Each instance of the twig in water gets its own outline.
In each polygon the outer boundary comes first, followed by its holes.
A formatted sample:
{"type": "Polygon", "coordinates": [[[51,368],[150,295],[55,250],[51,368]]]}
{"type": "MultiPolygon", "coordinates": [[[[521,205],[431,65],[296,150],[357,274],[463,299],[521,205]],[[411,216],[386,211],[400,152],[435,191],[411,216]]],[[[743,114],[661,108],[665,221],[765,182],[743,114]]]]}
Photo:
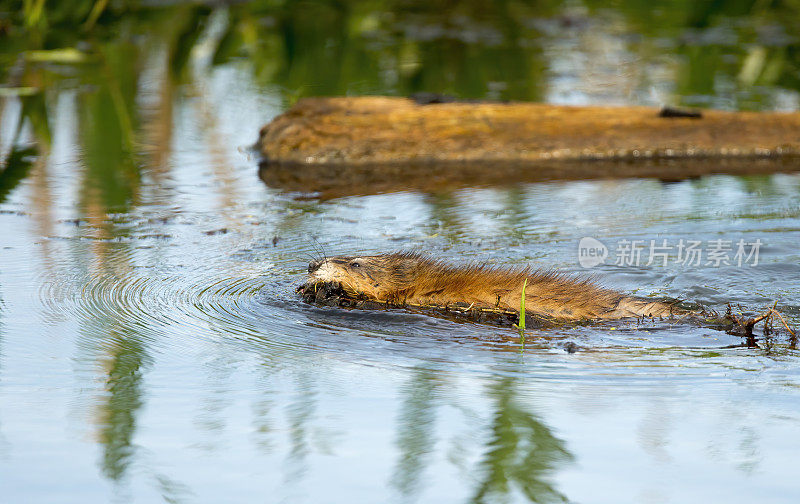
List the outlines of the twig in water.
{"type": "Polygon", "coordinates": [[[740,316],[735,315],[732,311],[731,305],[729,303],[726,316],[730,318],[742,331],[747,340],[747,345],[752,347],[756,345],[756,339],[753,333],[754,326],[759,322],[764,321],[764,332],[765,342],[768,351],[772,343],[769,339],[770,333],[774,331],[774,326],[771,318],[776,315],[790,334],[789,343],[792,348],[796,347],[798,338],[794,330],[792,330],[780,312],[777,311],[777,300],[772,308],[767,309],[767,311],[754,318],[745,318],[740,310],[740,316]]]}

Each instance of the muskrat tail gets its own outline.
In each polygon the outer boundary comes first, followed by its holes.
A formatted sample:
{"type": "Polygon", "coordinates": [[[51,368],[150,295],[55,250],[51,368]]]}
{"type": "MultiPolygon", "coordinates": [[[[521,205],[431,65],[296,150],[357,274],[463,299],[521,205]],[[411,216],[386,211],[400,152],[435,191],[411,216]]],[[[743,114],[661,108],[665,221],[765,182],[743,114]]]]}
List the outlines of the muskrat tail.
{"type": "Polygon", "coordinates": [[[677,300],[659,301],[623,296],[618,302],[615,308],[602,314],[600,318],[613,319],[632,317],[668,317],[685,315],[689,312],[678,305],[681,303],[677,300]]]}

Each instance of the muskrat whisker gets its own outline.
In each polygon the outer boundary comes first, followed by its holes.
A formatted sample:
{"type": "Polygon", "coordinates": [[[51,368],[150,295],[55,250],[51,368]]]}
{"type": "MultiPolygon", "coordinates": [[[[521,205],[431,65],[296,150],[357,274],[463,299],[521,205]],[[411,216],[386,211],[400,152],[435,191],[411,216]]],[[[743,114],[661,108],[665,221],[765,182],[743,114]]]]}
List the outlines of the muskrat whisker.
{"type": "MultiPolygon", "coordinates": [[[[316,256],[321,256],[322,260],[328,260],[325,256],[324,249],[318,239],[312,235],[310,236],[312,245],[316,256]]],[[[317,260],[315,256],[315,261],[317,260]]]]}
{"type": "Polygon", "coordinates": [[[316,237],[312,236],[312,238],[317,245],[319,246],[322,256],[322,258],[323,262],[328,260],[324,247],[319,241],[316,237]]]}

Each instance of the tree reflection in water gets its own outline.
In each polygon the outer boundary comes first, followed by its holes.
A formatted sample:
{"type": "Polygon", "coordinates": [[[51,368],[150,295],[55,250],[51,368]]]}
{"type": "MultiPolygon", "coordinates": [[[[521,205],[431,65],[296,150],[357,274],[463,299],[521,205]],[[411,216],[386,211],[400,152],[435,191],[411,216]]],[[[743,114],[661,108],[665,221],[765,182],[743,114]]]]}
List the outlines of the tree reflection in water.
{"type": "MultiPolygon", "coordinates": [[[[33,218],[39,221],[38,236],[50,238],[57,213],[54,181],[75,184],[78,203],[59,201],[85,223],[62,257],[47,259],[52,243],[42,242],[46,274],[73,279],[76,292],[100,277],[123,278],[135,265],[123,240],[135,227],[114,219],[160,203],[165,221],[178,212],[168,190],[178,111],[188,101],[203,103],[203,85],[219,69],[232,69],[265,94],[276,94],[286,107],[302,96],[376,93],[403,95],[425,90],[476,99],[545,100],[562,92],[581,101],[598,101],[621,89],[609,98],[648,103],[651,89],[667,89],[666,100],[692,105],[771,109],[797,102],[800,41],[786,34],[798,33],[798,3],[727,0],[715,2],[660,1],[578,2],[451,2],[447,1],[303,2],[180,3],[160,7],[157,2],[74,0],[70,2],[0,2],[0,121],[13,127],[0,131],[0,204],[27,179],[33,218]],[[607,47],[596,41],[617,41],[612,59],[626,68],[598,76],[597,67],[571,68],[567,56],[600,57],[607,47]],[[62,179],[53,179],[50,156],[56,130],[67,131],[60,146],[78,161],[61,170],[77,169],[62,179]]],[[[181,493],[181,485],[152,468],[136,443],[137,425],[148,401],[146,382],[153,360],[150,329],[123,319],[122,299],[80,299],[79,336],[103,384],[94,408],[101,477],[122,487],[137,465],[148,466],[165,498],[181,493]]],[[[566,501],[550,477],[573,457],[538,416],[521,404],[516,379],[498,376],[487,387],[488,423],[479,427],[488,436],[469,441],[482,457],[469,471],[475,484],[471,501],[488,502],[521,493],[530,502],[566,501]]],[[[424,470],[432,466],[444,380],[435,372],[420,368],[409,373],[393,435],[397,452],[389,480],[396,493],[410,501],[425,491],[424,470]]],[[[279,430],[279,398],[262,398],[256,404],[262,451],[286,444],[284,480],[304,480],[313,444],[308,439],[319,408],[315,376],[299,378],[296,395],[287,406],[288,430],[279,430]]],[[[457,204],[446,191],[428,197],[435,225],[455,237],[469,224],[451,210],[457,204]]],[[[232,168],[215,159],[211,187],[223,213],[240,198],[230,182],[236,178],[232,168]]],[[[525,216],[520,193],[508,192],[506,232],[512,233],[525,216]]],[[[201,123],[207,145],[218,135],[213,119],[201,123]]],[[[295,227],[296,213],[289,213],[278,231],[287,236],[295,227]]],[[[752,191],[764,192],[760,179],[745,179],[752,191]]],[[[0,299],[0,346],[5,336],[3,303],[0,299]]],[[[242,131],[240,136],[255,139],[256,131],[242,131]]]]}
{"type": "MultiPolygon", "coordinates": [[[[517,380],[506,377],[491,380],[486,389],[486,404],[490,405],[487,424],[479,427],[488,435],[471,438],[469,449],[482,454],[476,466],[467,470],[472,473],[470,479],[477,482],[470,501],[475,503],[511,501],[512,494],[522,493],[527,501],[540,503],[551,502],[564,502],[568,499],[554,487],[551,478],[558,468],[573,460],[563,441],[555,437],[551,431],[533,412],[529,411],[518,402],[517,380]]],[[[396,447],[399,453],[391,481],[392,486],[406,501],[415,502],[425,487],[422,476],[431,461],[431,455],[438,440],[436,424],[437,411],[446,405],[447,386],[444,379],[431,370],[419,368],[414,370],[407,384],[402,387],[403,401],[397,423],[396,447]]]]}

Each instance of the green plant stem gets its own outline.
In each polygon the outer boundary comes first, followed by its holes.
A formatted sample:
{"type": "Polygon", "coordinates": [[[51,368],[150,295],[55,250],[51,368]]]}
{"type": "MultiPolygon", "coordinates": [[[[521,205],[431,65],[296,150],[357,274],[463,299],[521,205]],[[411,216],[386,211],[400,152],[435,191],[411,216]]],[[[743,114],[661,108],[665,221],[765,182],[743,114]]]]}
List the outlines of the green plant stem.
{"type": "Polygon", "coordinates": [[[520,307],[519,320],[518,329],[520,334],[522,346],[524,350],[525,338],[525,314],[526,316],[525,307],[526,291],[527,281],[527,277],[523,284],[521,296],[520,307]]]}

